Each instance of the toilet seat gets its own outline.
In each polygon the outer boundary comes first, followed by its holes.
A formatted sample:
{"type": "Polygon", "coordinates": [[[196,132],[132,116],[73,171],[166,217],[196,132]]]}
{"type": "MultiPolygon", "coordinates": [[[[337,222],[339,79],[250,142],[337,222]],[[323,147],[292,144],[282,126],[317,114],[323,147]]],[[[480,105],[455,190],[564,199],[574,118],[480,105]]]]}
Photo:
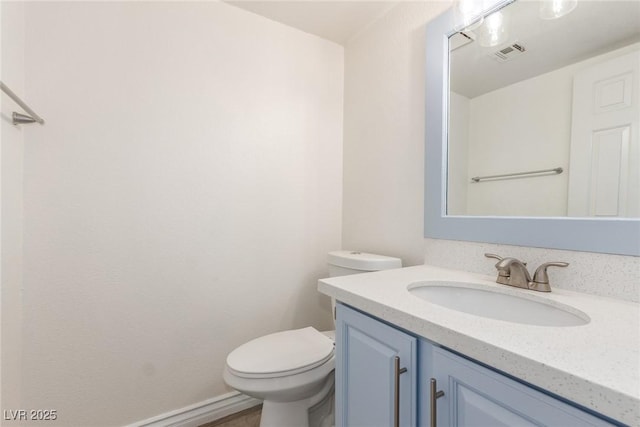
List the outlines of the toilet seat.
{"type": "Polygon", "coordinates": [[[284,331],[260,337],[240,346],[229,354],[227,358],[227,368],[232,374],[242,378],[273,378],[289,376],[305,372],[313,369],[324,364],[333,357],[334,349],[334,341],[326,335],[311,327],[301,329],[284,331]]]}

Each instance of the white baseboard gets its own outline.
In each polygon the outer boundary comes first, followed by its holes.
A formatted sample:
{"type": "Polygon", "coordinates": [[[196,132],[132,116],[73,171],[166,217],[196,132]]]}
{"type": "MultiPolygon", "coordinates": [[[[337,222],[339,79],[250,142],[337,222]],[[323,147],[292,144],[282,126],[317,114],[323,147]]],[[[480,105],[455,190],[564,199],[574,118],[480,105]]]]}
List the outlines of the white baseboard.
{"type": "Polygon", "coordinates": [[[131,424],[126,427],[197,427],[203,424],[217,420],[224,417],[263,403],[259,400],[245,395],[235,391],[202,402],[169,412],[141,421],[131,424]]]}

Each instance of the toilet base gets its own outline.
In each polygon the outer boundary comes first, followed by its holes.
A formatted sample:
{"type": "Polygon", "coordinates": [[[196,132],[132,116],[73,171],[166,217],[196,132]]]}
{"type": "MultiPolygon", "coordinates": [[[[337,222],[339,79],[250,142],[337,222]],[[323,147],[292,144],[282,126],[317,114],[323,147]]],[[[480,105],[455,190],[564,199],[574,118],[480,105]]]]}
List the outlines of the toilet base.
{"type": "Polygon", "coordinates": [[[291,402],[277,402],[264,400],[261,414],[260,427],[332,427],[334,423],[334,413],[333,409],[334,397],[334,377],[332,374],[319,393],[309,398],[291,402]]]}
{"type": "Polygon", "coordinates": [[[309,427],[308,404],[308,399],[295,402],[274,402],[264,401],[261,416],[260,427],[284,427],[288,426],[305,427],[309,427]]]}

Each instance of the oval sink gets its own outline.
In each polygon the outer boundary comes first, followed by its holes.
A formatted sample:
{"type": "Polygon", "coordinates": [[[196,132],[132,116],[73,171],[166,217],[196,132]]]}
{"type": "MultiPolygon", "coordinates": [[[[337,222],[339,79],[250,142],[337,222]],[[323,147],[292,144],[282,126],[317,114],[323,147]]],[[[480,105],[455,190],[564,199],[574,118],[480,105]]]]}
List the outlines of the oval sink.
{"type": "Polygon", "coordinates": [[[474,287],[473,283],[437,281],[415,283],[408,286],[408,291],[415,296],[434,304],[458,311],[483,317],[530,325],[563,327],[584,325],[590,322],[589,317],[584,313],[569,306],[533,300],[533,296],[527,294],[527,298],[491,290],[474,287]]]}

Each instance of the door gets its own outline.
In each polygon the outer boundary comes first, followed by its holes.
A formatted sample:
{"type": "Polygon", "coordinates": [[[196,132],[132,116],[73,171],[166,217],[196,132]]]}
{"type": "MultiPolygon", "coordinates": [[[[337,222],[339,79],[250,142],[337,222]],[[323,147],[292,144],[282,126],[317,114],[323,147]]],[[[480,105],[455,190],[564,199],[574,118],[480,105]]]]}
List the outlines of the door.
{"type": "Polygon", "coordinates": [[[337,305],[336,354],[336,427],[375,427],[416,426],[416,407],[417,373],[416,367],[417,339],[412,336],[341,304],[337,305]]]}
{"type": "Polygon", "coordinates": [[[635,51],[588,68],[575,76],[574,85],[568,199],[568,215],[572,217],[640,217],[640,139],[638,134],[640,129],[639,87],[640,51],[635,51]]]}

